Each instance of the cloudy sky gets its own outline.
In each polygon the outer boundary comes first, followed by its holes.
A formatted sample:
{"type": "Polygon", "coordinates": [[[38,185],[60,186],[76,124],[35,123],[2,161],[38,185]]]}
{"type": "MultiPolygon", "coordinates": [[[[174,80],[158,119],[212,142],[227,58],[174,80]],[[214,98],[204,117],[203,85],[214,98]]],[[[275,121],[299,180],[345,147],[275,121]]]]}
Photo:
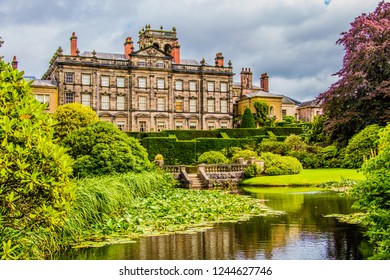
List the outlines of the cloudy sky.
{"type": "Polygon", "coordinates": [[[4,56],[4,60],[11,61],[13,56],[17,56],[19,67],[27,75],[32,75],[40,78],[47,69],[49,61],[59,45],[67,55],[70,50],[70,37],[73,31],[78,37],[78,46],[81,52],[88,51],[122,53],[126,36],[131,36],[136,43],[139,31],[147,24],[158,30],[161,26],[169,30],[175,25],[181,47],[181,57],[199,60],[205,58],[207,63],[213,64],[216,52],[222,52],[226,61],[231,60],[236,74],[234,80],[239,82],[239,73],[243,67],[252,69],[254,84],[258,84],[261,73],[267,72],[270,77],[270,89],[272,93],[283,94],[302,101],[310,100],[327,89],[337,78],[331,75],[340,69],[344,52],[342,47],[335,44],[341,32],[349,30],[351,21],[361,14],[372,12],[380,0],[227,0],[77,0],[0,0],[0,36],[5,42],[0,49],[0,56],[4,56]]]}

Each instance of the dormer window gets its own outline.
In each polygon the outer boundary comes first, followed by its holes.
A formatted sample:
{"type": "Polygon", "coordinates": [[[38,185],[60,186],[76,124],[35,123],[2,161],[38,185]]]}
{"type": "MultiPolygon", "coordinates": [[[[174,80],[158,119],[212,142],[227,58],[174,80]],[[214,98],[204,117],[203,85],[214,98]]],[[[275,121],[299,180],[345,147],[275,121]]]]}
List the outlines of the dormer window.
{"type": "Polygon", "coordinates": [[[146,64],[145,60],[139,60],[138,62],[138,66],[143,67],[147,66],[146,65],[146,64]]]}

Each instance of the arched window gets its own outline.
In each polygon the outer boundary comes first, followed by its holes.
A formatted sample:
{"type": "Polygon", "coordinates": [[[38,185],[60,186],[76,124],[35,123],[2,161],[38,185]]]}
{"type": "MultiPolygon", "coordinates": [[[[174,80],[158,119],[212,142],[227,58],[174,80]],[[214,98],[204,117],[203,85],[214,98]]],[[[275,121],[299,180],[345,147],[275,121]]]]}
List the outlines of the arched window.
{"type": "Polygon", "coordinates": [[[273,117],[274,115],[274,108],[275,107],[271,106],[270,105],[269,112],[270,117],[273,117]]]}

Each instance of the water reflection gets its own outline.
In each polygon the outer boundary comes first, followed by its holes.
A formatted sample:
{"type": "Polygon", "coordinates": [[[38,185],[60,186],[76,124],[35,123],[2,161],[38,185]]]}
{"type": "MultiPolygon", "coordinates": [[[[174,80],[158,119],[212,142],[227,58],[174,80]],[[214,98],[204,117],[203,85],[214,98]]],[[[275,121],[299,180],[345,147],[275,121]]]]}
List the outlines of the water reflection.
{"type": "Polygon", "coordinates": [[[334,218],[324,218],[324,215],[336,213],[350,214],[353,201],[333,193],[306,193],[272,194],[264,193],[253,195],[266,200],[267,205],[274,209],[287,211],[286,215],[275,217],[256,217],[246,222],[218,224],[212,229],[192,234],[179,234],[147,237],[138,239],[135,243],[113,245],[100,248],[92,248],[73,251],[63,258],[78,259],[97,259],[176,260],[204,260],[243,259],[292,259],[297,260],[336,259],[340,260],[363,259],[358,249],[361,239],[360,227],[337,222],[334,218]]]}

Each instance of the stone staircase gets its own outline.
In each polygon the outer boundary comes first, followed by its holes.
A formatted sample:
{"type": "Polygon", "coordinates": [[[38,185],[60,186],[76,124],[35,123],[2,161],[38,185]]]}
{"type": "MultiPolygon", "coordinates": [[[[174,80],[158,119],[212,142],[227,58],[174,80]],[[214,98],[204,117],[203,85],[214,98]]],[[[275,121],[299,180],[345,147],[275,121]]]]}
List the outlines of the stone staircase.
{"type": "Polygon", "coordinates": [[[201,178],[200,175],[201,174],[188,174],[189,180],[190,178],[191,185],[190,189],[201,189],[205,187],[206,187],[203,183],[201,178]]]}

